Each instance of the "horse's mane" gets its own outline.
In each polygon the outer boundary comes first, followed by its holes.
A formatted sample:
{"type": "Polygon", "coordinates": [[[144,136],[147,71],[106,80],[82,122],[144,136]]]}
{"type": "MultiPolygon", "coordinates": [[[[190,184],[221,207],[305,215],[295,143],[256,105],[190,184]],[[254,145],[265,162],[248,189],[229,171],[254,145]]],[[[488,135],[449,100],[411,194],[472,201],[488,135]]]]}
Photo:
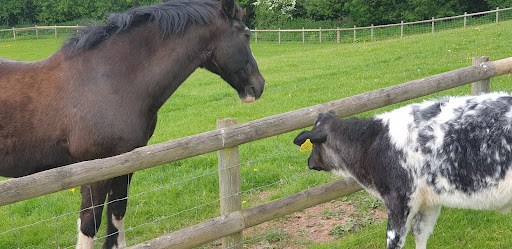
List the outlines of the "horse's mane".
{"type": "Polygon", "coordinates": [[[119,13],[110,14],[107,19],[105,24],[101,25],[93,25],[80,30],[77,34],[68,39],[63,48],[71,52],[73,52],[90,49],[103,42],[113,35],[119,33],[127,32],[142,24],[149,23],[156,23],[160,28],[162,37],[166,37],[172,35],[181,35],[189,25],[206,25],[210,23],[219,12],[220,6],[220,1],[210,0],[168,0],[168,1],[150,6],[136,7],[124,13],[119,13]]]}

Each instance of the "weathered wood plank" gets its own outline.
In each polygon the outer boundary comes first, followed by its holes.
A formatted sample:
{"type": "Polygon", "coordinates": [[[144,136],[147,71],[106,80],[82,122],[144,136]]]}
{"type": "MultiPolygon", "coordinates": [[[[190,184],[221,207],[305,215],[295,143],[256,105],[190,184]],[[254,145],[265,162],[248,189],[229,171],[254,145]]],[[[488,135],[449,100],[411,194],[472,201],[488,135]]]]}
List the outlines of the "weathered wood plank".
{"type": "MultiPolygon", "coordinates": [[[[221,215],[226,215],[241,210],[241,182],[239,163],[239,149],[237,145],[236,147],[223,149],[218,151],[219,186],[220,204],[221,215]]],[[[241,249],[242,235],[242,231],[226,237],[222,238],[222,248],[228,248],[241,249]]],[[[238,124],[238,119],[234,118],[217,119],[217,128],[221,129],[238,124]]]]}
{"type": "MultiPolygon", "coordinates": [[[[471,91],[472,95],[478,95],[482,94],[487,93],[490,91],[490,79],[484,79],[484,80],[473,82],[472,85],[471,91]]],[[[491,61],[489,56],[480,56],[478,57],[473,57],[472,60],[472,65],[479,65],[482,63],[491,61]]]]}
{"type": "Polygon", "coordinates": [[[504,59],[492,62],[493,66],[494,65],[496,72],[496,76],[504,75],[512,73],[512,57],[510,57],[504,59]]]}
{"type": "Polygon", "coordinates": [[[243,217],[239,211],[234,213],[212,219],[191,227],[186,228],[164,236],[130,247],[133,249],[153,249],[176,248],[193,248],[219,238],[225,237],[231,234],[243,231],[244,228],[243,217]]]}

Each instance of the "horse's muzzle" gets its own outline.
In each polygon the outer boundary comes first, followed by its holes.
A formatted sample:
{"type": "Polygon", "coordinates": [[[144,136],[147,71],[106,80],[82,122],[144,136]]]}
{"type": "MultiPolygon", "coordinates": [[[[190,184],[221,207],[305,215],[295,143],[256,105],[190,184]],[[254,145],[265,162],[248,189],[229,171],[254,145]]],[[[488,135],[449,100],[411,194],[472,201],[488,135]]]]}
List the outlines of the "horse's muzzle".
{"type": "Polygon", "coordinates": [[[250,96],[242,99],[241,100],[246,103],[251,103],[255,101],[257,99],[254,97],[250,96]]]}
{"type": "Polygon", "coordinates": [[[262,94],[264,90],[265,82],[264,78],[260,75],[262,74],[258,74],[254,76],[252,76],[250,82],[252,83],[245,87],[244,92],[244,93],[239,94],[240,99],[244,102],[247,103],[251,103],[258,99],[262,94]]]}

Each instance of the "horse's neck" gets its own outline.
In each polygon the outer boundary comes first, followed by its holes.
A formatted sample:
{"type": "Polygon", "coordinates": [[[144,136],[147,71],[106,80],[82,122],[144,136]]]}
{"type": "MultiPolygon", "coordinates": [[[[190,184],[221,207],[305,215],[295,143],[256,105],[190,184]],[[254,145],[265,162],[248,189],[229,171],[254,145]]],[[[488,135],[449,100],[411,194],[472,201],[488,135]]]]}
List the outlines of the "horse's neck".
{"type": "Polygon", "coordinates": [[[143,108],[155,113],[163,104],[186,79],[206,58],[208,44],[194,32],[187,32],[183,37],[162,39],[157,30],[149,30],[139,29],[127,34],[122,34],[112,38],[92,50],[83,52],[83,58],[79,59],[80,68],[89,68],[86,73],[93,76],[102,84],[108,84],[118,94],[122,94],[127,98],[139,99],[147,106],[143,108]]]}

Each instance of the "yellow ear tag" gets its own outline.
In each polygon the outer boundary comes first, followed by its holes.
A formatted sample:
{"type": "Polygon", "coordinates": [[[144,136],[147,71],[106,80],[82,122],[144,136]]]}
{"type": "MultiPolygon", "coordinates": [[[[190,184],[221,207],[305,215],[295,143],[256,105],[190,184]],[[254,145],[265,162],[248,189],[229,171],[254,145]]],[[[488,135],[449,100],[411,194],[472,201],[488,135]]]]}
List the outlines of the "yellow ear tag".
{"type": "Polygon", "coordinates": [[[312,149],[313,144],[311,143],[310,139],[308,139],[301,145],[300,149],[300,153],[301,152],[311,151],[312,149]]]}

